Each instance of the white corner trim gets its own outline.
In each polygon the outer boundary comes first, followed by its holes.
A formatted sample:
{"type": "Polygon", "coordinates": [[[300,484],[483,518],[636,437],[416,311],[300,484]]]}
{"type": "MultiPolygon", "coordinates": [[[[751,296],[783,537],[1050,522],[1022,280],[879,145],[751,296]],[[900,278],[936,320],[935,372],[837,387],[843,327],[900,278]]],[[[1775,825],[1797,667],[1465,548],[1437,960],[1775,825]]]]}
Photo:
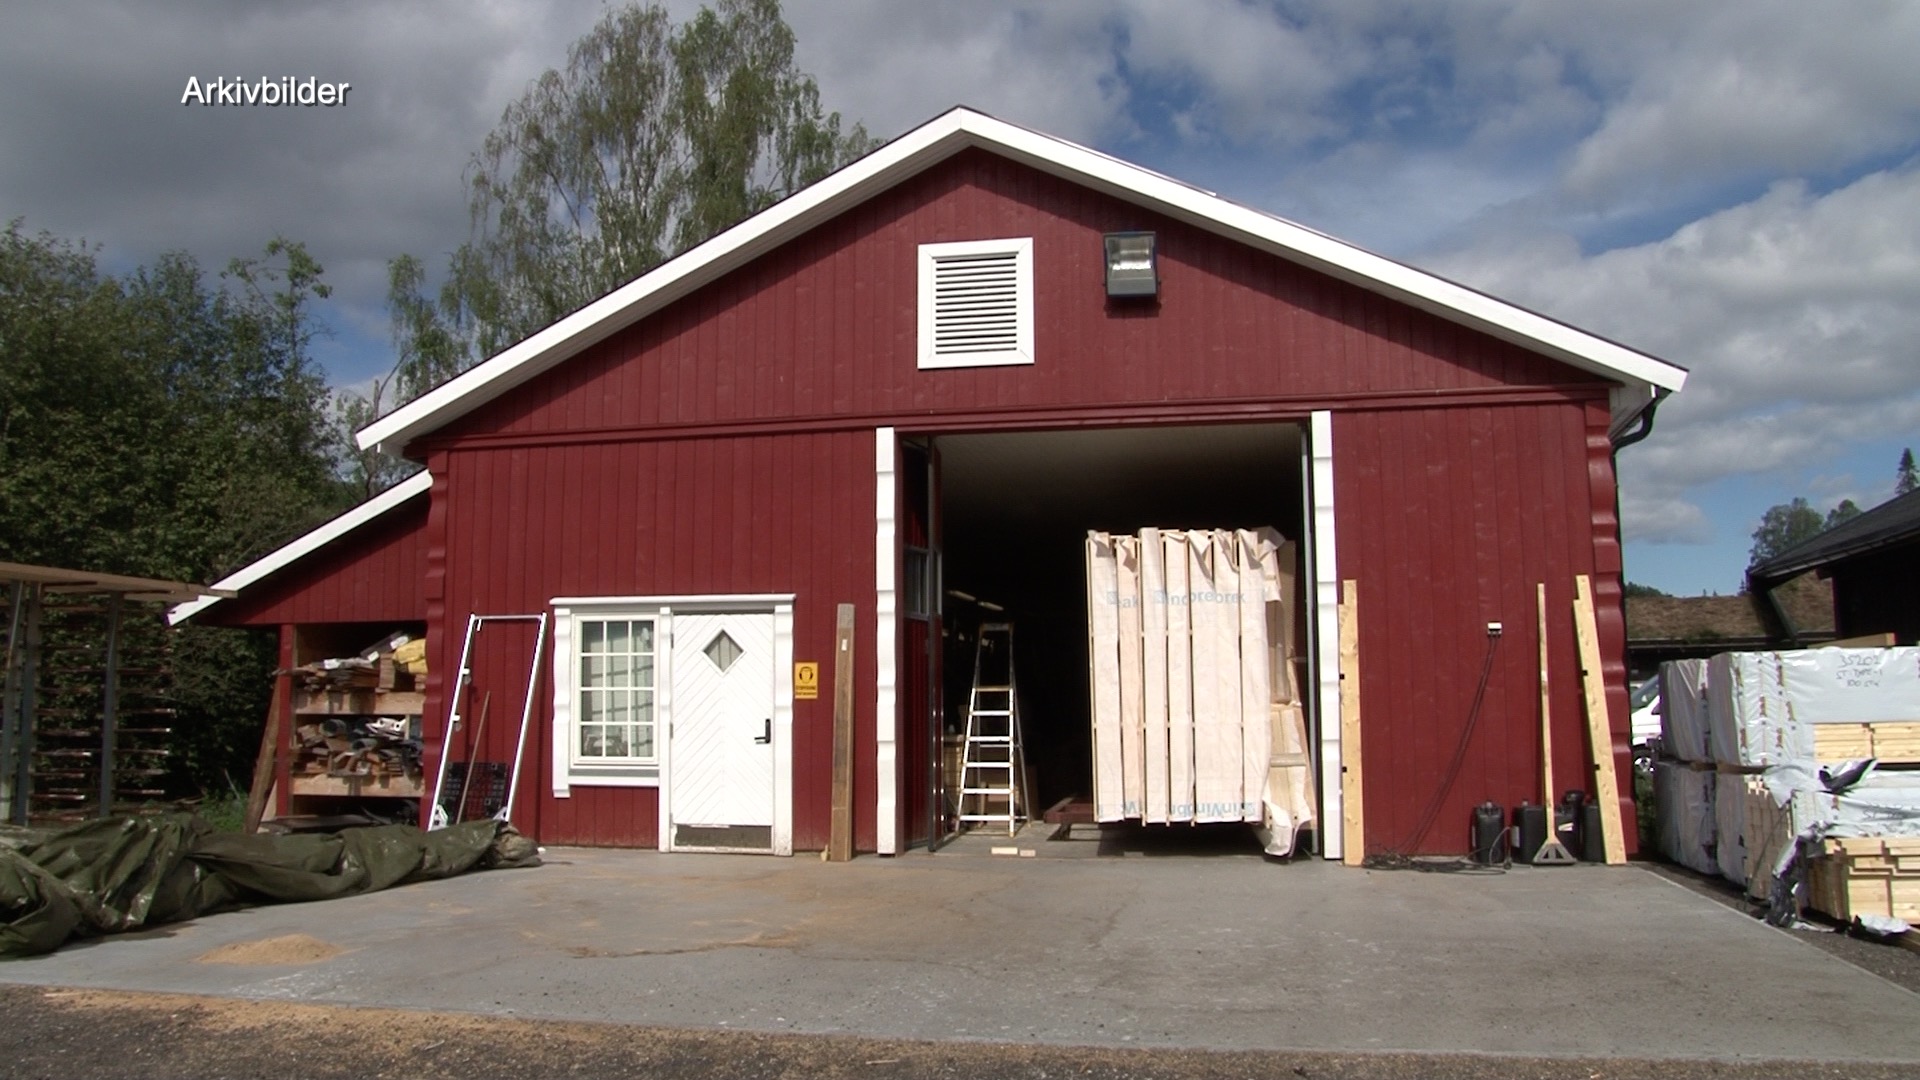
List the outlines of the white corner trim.
{"type": "MultiPolygon", "coordinates": [[[[241,590],[353,531],[430,490],[432,477],[424,469],[374,497],[213,584],[212,589],[241,590]]],[[[167,616],[169,625],[176,625],[219,602],[221,598],[210,596],[173,606],[167,616]]]]}
{"type": "Polygon", "coordinates": [[[774,714],[774,820],[772,832],[772,846],[775,854],[789,856],[793,853],[793,692],[794,615],[792,602],[776,604],[774,611],[775,685],[774,714]]]}
{"type": "Polygon", "coordinates": [[[896,548],[896,431],[891,426],[876,429],[876,521],[875,544],[876,580],[876,624],[874,642],[876,665],[876,844],[879,854],[890,855],[899,852],[898,823],[897,700],[897,597],[895,563],[898,556],[896,548]]]}
{"type": "Polygon", "coordinates": [[[956,107],[568,316],[373,423],[357,435],[359,447],[399,446],[448,422],[821,223],[969,147],[982,148],[1397,299],[1434,314],[1550,356],[1605,378],[1680,391],[1688,374],[1683,368],[1458,284],[1091,149],[956,107]]]}
{"type": "Polygon", "coordinates": [[[571,793],[572,699],[573,611],[568,607],[555,603],[554,608],[554,644],[551,662],[550,682],[552,713],[548,726],[551,740],[551,784],[553,797],[568,798],[571,793]]]}
{"type": "Polygon", "coordinates": [[[1343,853],[1343,779],[1338,609],[1340,584],[1336,554],[1336,518],[1334,501],[1332,412],[1312,412],[1308,429],[1311,510],[1310,533],[1313,587],[1312,622],[1317,682],[1322,803],[1320,817],[1322,856],[1338,861],[1343,853]]]}

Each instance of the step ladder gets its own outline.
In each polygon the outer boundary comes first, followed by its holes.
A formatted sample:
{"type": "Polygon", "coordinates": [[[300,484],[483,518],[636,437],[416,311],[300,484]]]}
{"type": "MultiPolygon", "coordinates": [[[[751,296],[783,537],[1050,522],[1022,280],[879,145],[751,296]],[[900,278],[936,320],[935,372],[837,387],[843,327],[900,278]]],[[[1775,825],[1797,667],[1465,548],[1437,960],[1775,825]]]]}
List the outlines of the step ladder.
{"type": "Polygon", "coordinates": [[[1025,762],[1019,715],[1013,656],[1012,624],[1008,622],[982,623],[976,638],[976,654],[966,725],[960,781],[961,828],[1005,822],[1010,837],[1029,816],[1028,794],[1025,790],[1025,762]]]}

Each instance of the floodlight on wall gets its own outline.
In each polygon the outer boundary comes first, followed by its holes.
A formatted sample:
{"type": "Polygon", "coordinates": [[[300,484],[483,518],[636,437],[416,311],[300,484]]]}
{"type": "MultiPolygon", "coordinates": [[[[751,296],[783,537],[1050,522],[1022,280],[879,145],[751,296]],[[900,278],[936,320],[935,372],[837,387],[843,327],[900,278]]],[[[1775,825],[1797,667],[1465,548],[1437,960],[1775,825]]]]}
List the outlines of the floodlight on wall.
{"type": "Polygon", "coordinates": [[[1105,233],[1104,240],[1106,293],[1110,298],[1149,297],[1157,295],[1158,283],[1155,233],[1148,231],[1105,233]]]}

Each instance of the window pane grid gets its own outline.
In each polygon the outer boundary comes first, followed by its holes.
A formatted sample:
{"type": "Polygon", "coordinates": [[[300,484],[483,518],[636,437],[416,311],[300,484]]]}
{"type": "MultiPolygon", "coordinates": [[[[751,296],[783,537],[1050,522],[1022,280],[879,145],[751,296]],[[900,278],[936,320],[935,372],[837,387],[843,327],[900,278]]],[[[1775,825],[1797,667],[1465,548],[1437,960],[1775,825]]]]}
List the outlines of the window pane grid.
{"type": "Polygon", "coordinates": [[[582,760],[652,762],[656,758],[654,712],[654,625],[651,619],[595,619],[580,621],[576,692],[577,710],[577,752],[582,760]]]}

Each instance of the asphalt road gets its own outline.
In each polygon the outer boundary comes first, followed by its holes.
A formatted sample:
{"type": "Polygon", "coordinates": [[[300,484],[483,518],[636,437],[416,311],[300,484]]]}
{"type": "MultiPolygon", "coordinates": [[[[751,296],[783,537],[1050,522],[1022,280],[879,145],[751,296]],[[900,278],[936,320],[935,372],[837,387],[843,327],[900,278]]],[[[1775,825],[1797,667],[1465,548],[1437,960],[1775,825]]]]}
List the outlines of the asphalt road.
{"type": "Polygon", "coordinates": [[[90,990],[0,985],[0,1076],[54,1080],[189,1080],[393,1078],[488,1080],[534,1076],[717,1078],[744,1080],[803,1077],[915,1080],[919,1078],[1045,1078],[1199,1080],[1258,1077],[1370,1080],[1481,1078],[1543,1080],[1748,1080],[1839,1077],[1870,1080],[1914,1076],[1912,1066],[1781,1061],[1663,1060],[1412,1054],[1346,1054],[935,1042],[832,1036],[775,1035],[487,1017],[90,990]]]}

